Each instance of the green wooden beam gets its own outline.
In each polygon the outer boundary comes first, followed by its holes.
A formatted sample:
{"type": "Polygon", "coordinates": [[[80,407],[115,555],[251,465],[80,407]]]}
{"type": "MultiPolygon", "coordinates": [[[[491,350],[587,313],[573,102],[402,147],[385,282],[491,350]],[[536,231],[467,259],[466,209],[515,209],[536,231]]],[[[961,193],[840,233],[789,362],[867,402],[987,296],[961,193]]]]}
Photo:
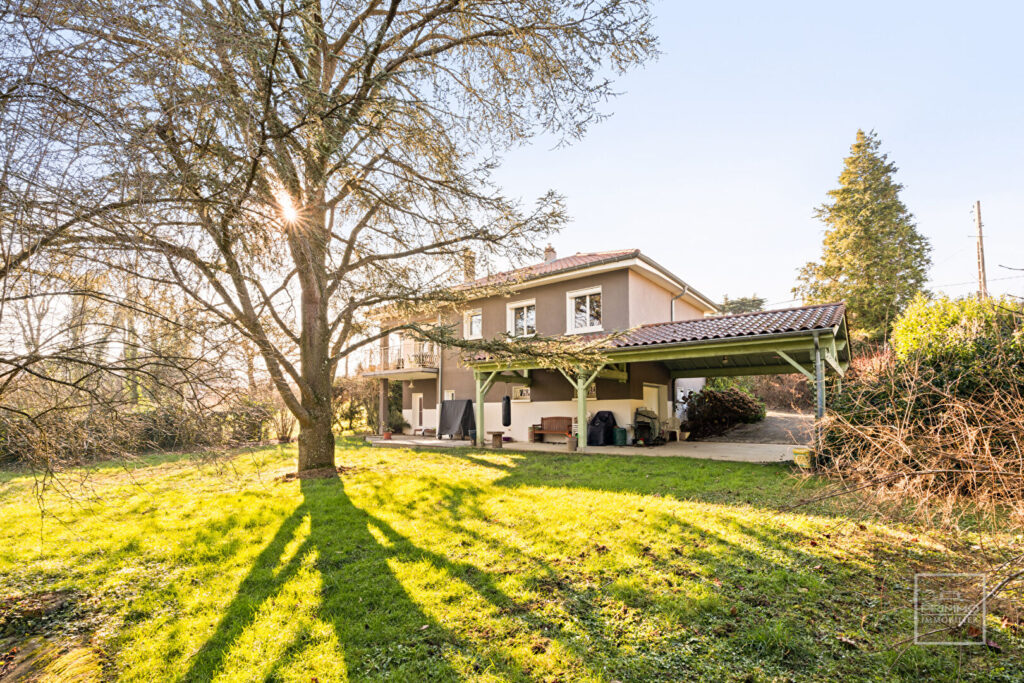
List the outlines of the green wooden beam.
{"type": "Polygon", "coordinates": [[[718,358],[731,356],[773,353],[779,350],[797,352],[813,352],[813,340],[800,338],[801,339],[766,340],[759,342],[737,342],[725,344],[707,344],[659,348],[613,350],[605,353],[611,362],[633,362],[678,360],[704,358],[718,358]]]}
{"type": "Polygon", "coordinates": [[[502,382],[512,384],[520,384],[526,386],[531,386],[532,382],[532,377],[516,374],[499,374],[496,378],[496,382],[502,382]]]}
{"type": "Polygon", "coordinates": [[[613,380],[623,383],[628,382],[628,373],[626,363],[621,363],[608,368],[604,368],[597,373],[597,378],[613,380]]]}
{"type": "Polygon", "coordinates": [[[835,356],[831,353],[829,349],[826,349],[823,354],[824,361],[827,362],[840,377],[844,376],[845,370],[839,363],[835,356]]]}
{"type": "Polygon", "coordinates": [[[598,377],[598,376],[605,366],[603,363],[597,370],[589,374],[583,373],[577,376],[586,377],[585,382],[583,386],[585,392],[590,386],[598,377]]]}
{"type": "MultiPolygon", "coordinates": [[[[765,365],[741,367],[696,368],[684,370],[676,370],[671,372],[671,379],[729,376],[763,375],[776,374],[790,374],[798,372],[795,368],[787,363],[783,365],[765,365]]],[[[799,366],[809,373],[811,369],[807,366],[799,366]]]]}
{"type": "Polygon", "coordinates": [[[535,361],[529,360],[510,362],[468,361],[467,365],[475,370],[482,371],[505,371],[522,370],[551,369],[543,366],[535,361]]]}
{"type": "Polygon", "coordinates": [[[794,360],[793,358],[783,351],[776,351],[777,355],[783,359],[797,370],[803,374],[812,382],[814,381],[814,376],[811,371],[805,368],[794,360]]]}

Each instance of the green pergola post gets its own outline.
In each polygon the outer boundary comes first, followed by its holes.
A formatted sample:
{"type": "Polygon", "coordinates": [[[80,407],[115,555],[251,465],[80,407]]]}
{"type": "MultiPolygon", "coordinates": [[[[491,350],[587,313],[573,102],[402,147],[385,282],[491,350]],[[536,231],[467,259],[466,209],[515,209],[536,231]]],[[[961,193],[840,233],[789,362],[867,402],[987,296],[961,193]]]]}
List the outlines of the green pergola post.
{"type": "Polygon", "coordinates": [[[475,444],[479,447],[483,447],[485,443],[485,428],[484,407],[486,394],[492,386],[498,374],[498,371],[493,371],[484,379],[485,373],[477,371],[474,375],[476,387],[476,435],[475,444]]]}
{"type": "Polygon", "coordinates": [[[590,386],[604,369],[607,364],[602,364],[589,374],[578,368],[575,373],[575,379],[563,370],[559,370],[569,383],[574,386],[577,396],[577,450],[581,452],[585,450],[587,437],[586,430],[586,411],[587,403],[586,394],[590,386]]]}
{"type": "Polygon", "coordinates": [[[586,418],[587,390],[590,384],[586,380],[586,376],[579,372],[576,379],[577,401],[577,450],[582,453],[587,445],[586,418]]]}
{"type": "Polygon", "coordinates": [[[819,420],[824,417],[825,409],[825,400],[822,355],[818,337],[816,334],[814,340],[814,358],[815,380],[816,404],[816,416],[819,420]]]}

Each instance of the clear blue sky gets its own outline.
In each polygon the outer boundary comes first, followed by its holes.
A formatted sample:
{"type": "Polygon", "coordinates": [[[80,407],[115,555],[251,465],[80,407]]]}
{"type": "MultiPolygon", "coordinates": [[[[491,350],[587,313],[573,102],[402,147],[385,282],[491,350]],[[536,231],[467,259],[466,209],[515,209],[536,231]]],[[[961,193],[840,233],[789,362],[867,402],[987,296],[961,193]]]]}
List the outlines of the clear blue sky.
{"type": "Polygon", "coordinates": [[[982,200],[990,291],[1024,296],[1024,275],[998,266],[1024,266],[1024,3],[880,2],[836,3],[820,2],[658,2],[656,27],[663,54],[659,60],[617,81],[621,95],[605,106],[612,115],[570,148],[551,149],[545,141],[510,153],[497,177],[508,193],[528,200],[551,188],[565,194],[573,221],[553,242],[560,253],[638,247],[714,299],[756,293],[777,306],[789,305],[797,268],[819,255],[823,228],[812,213],[835,183],[858,127],[876,129],[905,189],[902,197],[933,246],[930,288],[955,295],[973,292],[976,273],[972,210],[974,200],[982,200]]]}

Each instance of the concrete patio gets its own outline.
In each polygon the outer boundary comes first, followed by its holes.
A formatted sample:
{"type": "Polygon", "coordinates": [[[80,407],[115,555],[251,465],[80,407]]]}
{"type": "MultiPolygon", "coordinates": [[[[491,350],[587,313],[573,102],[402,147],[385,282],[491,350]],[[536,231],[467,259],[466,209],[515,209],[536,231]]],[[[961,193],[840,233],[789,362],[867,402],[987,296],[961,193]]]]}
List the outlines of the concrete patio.
{"type": "MultiPolygon", "coordinates": [[[[679,442],[670,442],[661,446],[647,447],[623,446],[588,446],[583,456],[592,454],[658,457],[684,457],[713,460],[756,463],[773,463],[793,461],[792,449],[796,446],[789,444],[707,442],[679,442]]],[[[427,436],[396,435],[389,440],[376,436],[367,437],[367,441],[374,446],[392,448],[418,448],[433,449],[474,447],[470,440],[439,439],[427,436]]],[[[550,443],[506,442],[502,450],[514,452],[542,452],[563,454],[567,452],[566,443],[550,443]]]]}

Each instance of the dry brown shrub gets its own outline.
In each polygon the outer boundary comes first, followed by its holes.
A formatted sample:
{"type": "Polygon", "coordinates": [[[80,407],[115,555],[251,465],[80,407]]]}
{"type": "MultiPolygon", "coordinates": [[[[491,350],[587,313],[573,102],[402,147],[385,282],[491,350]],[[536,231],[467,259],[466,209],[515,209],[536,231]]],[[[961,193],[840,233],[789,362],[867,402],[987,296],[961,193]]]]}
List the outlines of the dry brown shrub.
{"type": "Polygon", "coordinates": [[[754,395],[764,401],[768,410],[804,413],[813,411],[814,398],[812,389],[804,376],[797,374],[781,374],[777,375],[756,376],[751,378],[751,390],[754,395]]]}
{"type": "Polygon", "coordinates": [[[1020,385],[984,381],[967,396],[950,389],[948,379],[939,380],[936,371],[920,363],[899,363],[883,352],[859,361],[840,408],[831,412],[823,423],[820,453],[822,472],[836,479],[841,487],[873,491],[881,503],[894,503],[902,510],[910,509],[919,520],[953,525],[964,515],[1010,522],[1014,526],[1024,528],[1024,403],[1020,385]]]}
{"type": "MultiPolygon", "coordinates": [[[[834,480],[815,500],[842,497],[855,506],[866,506],[898,522],[912,521],[969,550],[977,571],[987,574],[988,611],[1008,624],[1020,624],[1024,599],[1024,407],[1019,356],[998,351],[979,365],[936,364],[897,360],[885,350],[857,360],[844,391],[823,423],[818,451],[820,472],[834,480]]],[[[965,567],[949,567],[949,571],[966,571],[965,567]]]]}

